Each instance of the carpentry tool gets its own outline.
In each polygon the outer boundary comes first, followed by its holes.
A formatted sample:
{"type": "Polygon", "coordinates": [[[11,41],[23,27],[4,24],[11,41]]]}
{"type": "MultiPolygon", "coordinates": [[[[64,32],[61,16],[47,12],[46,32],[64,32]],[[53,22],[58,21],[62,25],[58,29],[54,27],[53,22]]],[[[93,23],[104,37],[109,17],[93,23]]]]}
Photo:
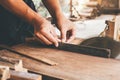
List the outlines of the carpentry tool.
{"type": "Polygon", "coordinates": [[[24,54],[13,49],[5,45],[0,45],[0,48],[5,49],[11,52],[24,56],[31,59],[45,63],[52,66],[57,65],[57,63],[53,61],[43,57],[42,56],[38,59],[35,58],[24,54]]]}
{"type": "MultiPolygon", "coordinates": [[[[56,48],[53,44],[52,47],[53,48],[54,48],[68,51],[80,53],[89,55],[102,57],[109,58],[110,58],[111,54],[111,53],[110,49],[100,48],[90,46],[78,45],[71,44],[59,42],[59,46],[57,47],[56,48]]],[[[41,43],[37,37],[31,32],[29,30],[30,34],[32,34],[34,38],[38,41],[40,42],[38,43],[41,43]]],[[[51,47],[51,46],[52,45],[48,46],[51,47]]],[[[47,46],[46,45],[46,47],[47,47],[47,46]]]]}
{"type": "MultiPolygon", "coordinates": [[[[89,46],[82,45],[78,45],[67,43],[65,43],[59,42],[59,46],[57,47],[56,47],[53,45],[48,46],[44,45],[42,45],[42,44],[37,37],[34,36],[34,40],[36,41],[41,45],[49,48],[53,48],[67,51],[81,53],[81,54],[85,54],[89,55],[102,57],[109,58],[110,58],[111,54],[111,50],[110,49],[100,48],[89,46]]],[[[30,40],[30,39],[29,38],[29,40],[30,40]]]]}
{"type": "Polygon", "coordinates": [[[88,55],[97,56],[101,57],[110,58],[111,53],[110,49],[100,48],[93,47],[91,46],[77,45],[74,44],[62,43],[60,41],[59,45],[60,46],[56,48],[59,49],[68,51],[75,52],[88,55]]]}

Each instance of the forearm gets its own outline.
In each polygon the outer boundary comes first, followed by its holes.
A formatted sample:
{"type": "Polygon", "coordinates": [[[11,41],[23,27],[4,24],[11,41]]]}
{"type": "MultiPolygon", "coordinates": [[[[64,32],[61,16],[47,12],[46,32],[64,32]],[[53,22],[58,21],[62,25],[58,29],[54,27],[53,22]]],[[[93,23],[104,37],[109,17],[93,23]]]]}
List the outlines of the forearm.
{"type": "Polygon", "coordinates": [[[50,13],[53,18],[56,19],[60,19],[61,15],[62,17],[63,15],[60,5],[59,0],[42,0],[42,1],[50,13]]]}
{"type": "Polygon", "coordinates": [[[55,44],[53,45],[58,46],[58,39],[56,33],[55,33],[53,25],[48,21],[44,18],[39,15],[26,5],[23,0],[0,0],[0,5],[1,5],[5,8],[11,12],[27,21],[34,26],[34,33],[37,38],[43,43],[44,43],[48,45],[55,44]]]}
{"type": "Polygon", "coordinates": [[[25,4],[23,0],[0,0],[0,5],[1,5],[12,13],[16,15],[26,21],[30,23],[36,18],[38,17],[38,14],[34,11],[27,5],[25,4]]]}

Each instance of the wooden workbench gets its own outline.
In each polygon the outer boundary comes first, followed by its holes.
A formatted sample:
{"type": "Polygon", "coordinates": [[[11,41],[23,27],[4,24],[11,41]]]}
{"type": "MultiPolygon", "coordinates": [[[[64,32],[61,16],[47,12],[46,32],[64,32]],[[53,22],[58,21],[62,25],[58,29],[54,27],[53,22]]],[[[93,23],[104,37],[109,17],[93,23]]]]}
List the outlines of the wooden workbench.
{"type": "Polygon", "coordinates": [[[41,62],[38,62],[24,57],[17,54],[15,54],[6,50],[4,50],[0,51],[0,55],[8,56],[11,57],[15,58],[19,58],[23,60],[24,66],[26,68],[30,71],[38,73],[49,76],[60,79],[71,80],[120,80],[120,61],[106,58],[108,59],[103,58],[90,56],[76,53],[72,52],[70,52],[59,50],[53,48],[49,48],[44,46],[38,45],[40,44],[26,43],[28,44],[23,44],[15,46],[13,48],[19,51],[27,54],[31,56],[38,57],[39,59],[39,56],[43,56],[54,61],[58,63],[58,65],[54,66],[50,66],[41,62]]]}

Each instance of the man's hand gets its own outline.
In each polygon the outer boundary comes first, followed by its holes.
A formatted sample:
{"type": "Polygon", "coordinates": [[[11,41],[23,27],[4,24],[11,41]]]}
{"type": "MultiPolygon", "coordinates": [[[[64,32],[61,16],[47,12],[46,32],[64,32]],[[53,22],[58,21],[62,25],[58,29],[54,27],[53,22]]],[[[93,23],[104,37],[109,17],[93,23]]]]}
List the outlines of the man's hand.
{"type": "Polygon", "coordinates": [[[43,19],[38,19],[33,21],[34,30],[35,36],[39,38],[40,40],[41,41],[46,44],[49,45],[54,44],[57,48],[58,46],[58,42],[59,40],[56,34],[54,29],[55,29],[53,25],[48,21],[46,19],[42,18],[43,19]]]}
{"type": "Polygon", "coordinates": [[[69,20],[67,19],[63,16],[64,17],[60,17],[59,20],[57,20],[56,24],[61,33],[61,36],[62,42],[67,42],[68,43],[72,41],[75,37],[75,27],[73,23],[69,20]]]}
{"type": "Polygon", "coordinates": [[[55,21],[56,25],[60,31],[61,32],[61,36],[62,42],[69,42],[73,40],[75,36],[75,27],[73,23],[67,19],[65,17],[63,14],[62,10],[60,6],[59,0],[42,0],[42,1],[48,10],[55,21]]]}

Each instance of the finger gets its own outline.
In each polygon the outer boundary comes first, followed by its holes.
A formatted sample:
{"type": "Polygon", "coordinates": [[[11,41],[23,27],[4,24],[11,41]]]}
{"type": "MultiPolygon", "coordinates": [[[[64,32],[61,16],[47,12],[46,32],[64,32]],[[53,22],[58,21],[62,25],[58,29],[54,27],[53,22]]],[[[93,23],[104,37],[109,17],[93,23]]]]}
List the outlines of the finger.
{"type": "Polygon", "coordinates": [[[56,34],[55,29],[54,27],[51,32],[54,37],[56,38],[58,42],[61,42],[61,40],[60,40],[58,35],[56,34]]]}
{"type": "Polygon", "coordinates": [[[41,44],[45,44],[39,37],[35,36],[36,40],[40,42],[41,44]]]}
{"type": "Polygon", "coordinates": [[[50,33],[57,39],[58,37],[55,31],[55,28],[54,27],[52,28],[50,33]]]}
{"type": "Polygon", "coordinates": [[[55,34],[57,33],[51,33],[58,42],[61,42],[61,39],[55,34]]]}
{"type": "Polygon", "coordinates": [[[68,39],[67,42],[67,43],[72,42],[70,41],[74,40],[75,36],[75,30],[72,30],[71,32],[71,36],[70,34],[68,39]]]}
{"type": "Polygon", "coordinates": [[[40,38],[40,41],[48,45],[51,45],[53,43],[51,42],[47,39],[47,38],[40,34],[36,34],[36,36],[39,40],[40,38]]]}
{"type": "Polygon", "coordinates": [[[49,33],[43,32],[43,35],[51,42],[57,47],[58,47],[58,43],[57,39],[53,36],[51,32],[49,33]]]}
{"type": "Polygon", "coordinates": [[[65,42],[66,40],[66,32],[68,31],[62,30],[61,32],[61,36],[62,42],[65,42]]]}
{"type": "Polygon", "coordinates": [[[67,43],[70,43],[73,39],[74,41],[74,38],[76,37],[72,36],[67,40],[67,43]]]}

